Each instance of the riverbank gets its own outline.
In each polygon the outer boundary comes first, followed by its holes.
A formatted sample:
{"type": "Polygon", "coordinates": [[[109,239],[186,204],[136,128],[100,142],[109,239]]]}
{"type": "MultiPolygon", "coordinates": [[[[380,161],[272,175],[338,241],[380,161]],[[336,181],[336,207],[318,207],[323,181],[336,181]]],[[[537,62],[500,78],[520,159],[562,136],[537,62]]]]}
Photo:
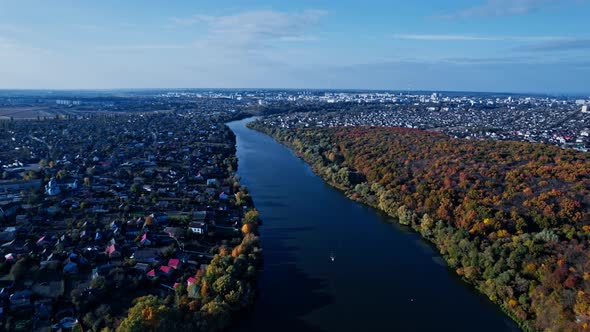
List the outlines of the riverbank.
{"type": "MultiPolygon", "coordinates": [[[[296,133],[292,131],[287,134],[278,130],[254,124],[255,129],[270,135],[297,153],[300,157],[311,165],[315,173],[331,185],[343,191],[349,198],[381,210],[395,218],[402,224],[409,226],[435,245],[449,266],[463,279],[488,297],[525,330],[536,330],[545,318],[537,316],[544,308],[536,309],[536,316],[527,316],[528,306],[535,305],[535,297],[543,285],[535,287],[535,283],[529,283],[529,295],[533,296],[532,300],[525,296],[518,294],[509,277],[507,286],[500,286],[501,278],[505,278],[509,268],[496,264],[491,266],[496,270],[497,278],[490,278],[491,271],[485,270],[485,265],[477,272],[478,261],[484,259],[490,248],[501,248],[511,244],[493,233],[495,241],[486,240],[487,244],[480,242],[477,236],[471,235],[441,220],[435,221],[429,216],[418,215],[413,209],[391,199],[382,199],[388,193],[379,188],[382,184],[370,181],[354,179],[357,175],[354,169],[345,168],[352,166],[350,162],[356,156],[349,151],[342,151],[348,162],[344,168],[344,158],[335,156],[333,151],[329,151],[329,136],[325,136],[310,138],[315,129],[301,130],[296,133]],[[323,145],[328,151],[322,151],[317,147],[323,145]],[[371,193],[380,189],[381,194],[377,195],[371,193]]],[[[491,262],[507,262],[503,259],[508,259],[509,264],[514,264],[515,255],[499,253],[499,257],[491,262]]],[[[520,236],[512,236],[512,241],[518,245],[511,250],[523,252],[523,248],[519,244],[519,240],[529,238],[528,233],[520,236]]],[[[556,317],[547,324],[569,324],[556,317]]],[[[545,250],[551,250],[557,243],[544,244],[545,250]]],[[[524,266],[533,259],[525,259],[526,251],[522,259],[524,266]]],[[[529,275],[528,280],[534,281],[539,279],[533,275],[529,275]]],[[[548,256],[537,254],[539,260],[548,256]]],[[[516,280],[525,280],[517,275],[516,280]]]]}

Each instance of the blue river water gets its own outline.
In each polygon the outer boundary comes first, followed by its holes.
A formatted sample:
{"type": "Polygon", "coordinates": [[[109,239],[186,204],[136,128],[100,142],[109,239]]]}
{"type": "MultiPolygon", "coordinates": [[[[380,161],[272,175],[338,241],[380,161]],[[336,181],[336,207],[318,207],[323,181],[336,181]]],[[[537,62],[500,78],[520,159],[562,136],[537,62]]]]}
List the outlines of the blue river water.
{"type": "Polygon", "coordinates": [[[235,133],[237,141],[238,172],[242,184],[248,187],[263,221],[261,236],[265,262],[264,269],[259,280],[259,294],[254,309],[240,318],[235,329],[242,331],[498,331],[519,331],[518,327],[492,303],[456,277],[445,265],[435,251],[416,234],[403,227],[391,222],[390,218],[373,209],[352,201],[315,175],[307,164],[295,156],[291,151],[268,136],[244,127],[251,118],[227,124],[235,133]]]}

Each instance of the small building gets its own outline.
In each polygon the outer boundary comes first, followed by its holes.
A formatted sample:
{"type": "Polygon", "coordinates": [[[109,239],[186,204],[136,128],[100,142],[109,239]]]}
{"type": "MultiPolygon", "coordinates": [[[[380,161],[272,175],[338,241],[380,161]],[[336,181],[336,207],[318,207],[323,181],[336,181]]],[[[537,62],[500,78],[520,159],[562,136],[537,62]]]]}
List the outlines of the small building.
{"type": "Polygon", "coordinates": [[[50,196],[52,196],[59,195],[61,191],[58,184],[57,183],[56,179],[53,177],[52,177],[48,184],[45,187],[45,193],[50,196]]]}
{"type": "Polygon", "coordinates": [[[111,244],[113,245],[108,246],[105,251],[109,258],[119,258],[121,257],[121,253],[118,248],[116,244],[111,244]]]}
{"type": "Polygon", "coordinates": [[[6,231],[0,232],[0,244],[2,244],[15,240],[16,236],[16,229],[12,229],[8,228],[4,230],[6,231]]]}
{"type": "MultiPolygon", "coordinates": [[[[16,215],[16,223],[19,224],[27,224],[30,222],[30,218],[26,215],[22,214],[18,215],[16,215]]],[[[21,206],[24,210],[29,211],[31,211],[37,207],[30,204],[24,204],[21,206]]]]}
{"type": "Polygon", "coordinates": [[[162,274],[164,276],[168,277],[172,275],[174,271],[170,266],[161,266],[159,269],[160,274],[162,274]]]}
{"type": "Polygon", "coordinates": [[[170,258],[168,263],[168,267],[170,267],[176,270],[178,270],[180,267],[181,263],[179,259],[170,258]]]}
{"type": "Polygon", "coordinates": [[[181,228],[177,227],[166,227],[164,230],[165,233],[169,235],[168,236],[175,238],[179,238],[183,237],[184,233],[184,232],[181,228]]]}
{"type": "Polygon", "coordinates": [[[133,225],[127,225],[125,232],[125,235],[128,237],[135,237],[139,234],[140,230],[137,226],[133,225]]]}
{"type": "Polygon", "coordinates": [[[36,245],[39,246],[43,246],[49,243],[49,242],[46,237],[47,236],[43,236],[41,237],[36,241],[36,245]]]}
{"type": "Polygon", "coordinates": [[[157,261],[158,259],[159,254],[159,250],[154,248],[142,248],[135,251],[131,257],[133,260],[134,258],[137,263],[151,264],[157,261]]]}
{"type": "Polygon", "coordinates": [[[189,277],[186,282],[187,282],[187,290],[189,298],[196,298],[199,291],[199,287],[190,287],[192,286],[196,286],[197,284],[197,279],[193,277],[189,277]]]}
{"type": "Polygon", "coordinates": [[[197,280],[193,277],[189,277],[187,280],[187,287],[191,285],[196,284],[197,280]]]}
{"type": "Polygon", "coordinates": [[[11,295],[9,299],[10,301],[11,308],[18,308],[25,307],[31,305],[31,298],[32,292],[28,290],[24,290],[24,291],[17,292],[11,295]]]}
{"type": "Polygon", "coordinates": [[[74,275],[78,273],[78,266],[77,264],[73,262],[70,262],[66,264],[63,269],[64,274],[74,275]]]}
{"type": "Polygon", "coordinates": [[[105,265],[98,266],[92,270],[92,278],[96,278],[100,276],[107,276],[112,270],[116,268],[116,265],[108,264],[103,264],[105,265]]]}
{"type": "Polygon", "coordinates": [[[193,218],[198,221],[203,221],[205,220],[207,216],[207,212],[205,211],[195,211],[193,214],[193,218]]]}
{"type": "Polygon", "coordinates": [[[142,246],[149,246],[151,245],[151,241],[147,238],[147,233],[144,233],[141,238],[140,242],[142,246]]]}
{"type": "Polygon", "coordinates": [[[5,201],[7,202],[0,202],[0,221],[1,219],[10,217],[16,214],[20,206],[21,205],[17,202],[5,201]]]}
{"type": "Polygon", "coordinates": [[[78,181],[77,179],[72,182],[69,182],[65,184],[66,188],[71,190],[75,190],[78,189],[78,181]]]}
{"type": "Polygon", "coordinates": [[[207,225],[205,222],[199,221],[193,221],[195,222],[191,222],[188,226],[189,232],[193,233],[191,234],[205,235],[207,232],[207,225]]]}
{"type": "Polygon", "coordinates": [[[134,268],[134,269],[139,271],[143,273],[147,273],[151,268],[151,266],[147,264],[143,263],[137,263],[134,268]]]}
{"type": "Polygon", "coordinates": [[[21,181],[0,181],[0,192],[18,192],[24,190],[31,190],[39,188],[42,186],[42,180],[38,179],[37,180],[21,181]]]}

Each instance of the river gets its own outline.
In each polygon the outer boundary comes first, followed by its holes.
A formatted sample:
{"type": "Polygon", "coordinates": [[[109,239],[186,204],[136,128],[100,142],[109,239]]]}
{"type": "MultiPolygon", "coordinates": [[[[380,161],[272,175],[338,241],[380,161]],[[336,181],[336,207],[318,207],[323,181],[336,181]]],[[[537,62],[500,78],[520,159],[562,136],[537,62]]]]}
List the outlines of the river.
{"type": "Polygon", "coordinates": [[[243,331],[492,331],[519,331],[516,325],[493,304],[455,276],[443,263],[435,251],[416,234],[405,228],[390,222],[390,218],[373,209],[352,201],[315,175],[307,164],[295,156],[291,151],[268,136],[246,128],[245,124],[253,119],[246,119],[228,124],[235,134],[237,141],[238,172],[242,184],[248,187],[264,223],[260,233],[264,252],[265,265],[259,281],[259,294],[253,311],[238,321],[236,329],[243,331]]]}

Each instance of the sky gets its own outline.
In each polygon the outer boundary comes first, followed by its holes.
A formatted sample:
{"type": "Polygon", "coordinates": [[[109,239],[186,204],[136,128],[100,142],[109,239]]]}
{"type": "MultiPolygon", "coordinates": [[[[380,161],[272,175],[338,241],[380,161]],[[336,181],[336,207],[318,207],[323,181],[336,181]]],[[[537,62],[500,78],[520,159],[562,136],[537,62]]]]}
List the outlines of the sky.
{"type": "Polygon", "coordinates": [[[132,88],[299,88],[517,92],[590,94],[590,0],[420,0],[408,1],[386,0],[124,0],[0,0],[0,89],[109,89],[132,88]]]}

